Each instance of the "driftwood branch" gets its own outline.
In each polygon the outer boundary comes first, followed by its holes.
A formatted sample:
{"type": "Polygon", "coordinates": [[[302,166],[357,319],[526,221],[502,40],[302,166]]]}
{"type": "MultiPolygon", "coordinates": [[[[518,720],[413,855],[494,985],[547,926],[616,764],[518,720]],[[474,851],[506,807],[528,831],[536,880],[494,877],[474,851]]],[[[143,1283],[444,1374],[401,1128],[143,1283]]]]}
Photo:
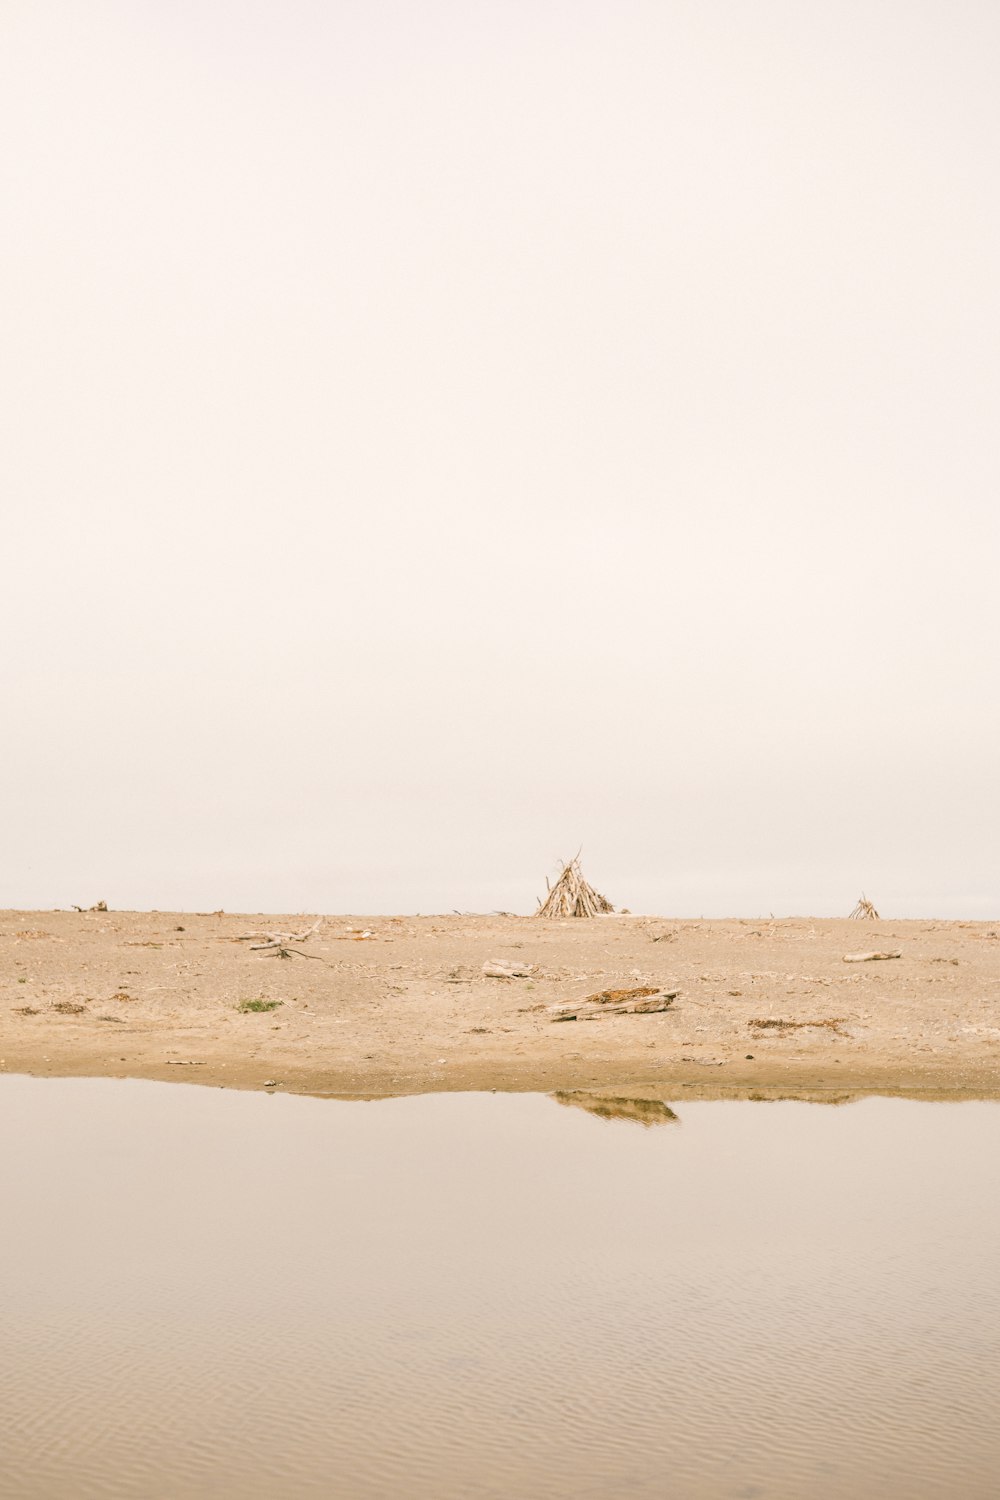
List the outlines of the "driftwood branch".
{"type": "Polygon", "coordinates": [[[250,951],[260,952],[263,956],[275,956],[286,959],[293,955],[323,960],[316,954],[306,954],[289,945],[304,943],[322,927],[323,918],[319,917],[309,928],[297,933],[285,932],[257,932],[238,936],[235,940],[239,942],[249,942],[250,951]]]}

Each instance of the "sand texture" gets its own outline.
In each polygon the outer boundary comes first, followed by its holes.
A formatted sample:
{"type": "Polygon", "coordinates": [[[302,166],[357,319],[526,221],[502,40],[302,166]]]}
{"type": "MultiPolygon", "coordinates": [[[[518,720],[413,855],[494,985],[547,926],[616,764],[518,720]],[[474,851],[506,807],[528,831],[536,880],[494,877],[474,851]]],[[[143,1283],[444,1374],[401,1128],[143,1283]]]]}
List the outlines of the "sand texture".
{"type": "Polygon", "coordinates": [[[702,1097],[808,1095],[839,1098],[872,1091],[950,1097],[1000,1097],[1000,924],[937,921],[693,920],[622,916],[556,921],[517,917],[330,917],[288,957],[252,951],[246,933],[305,930],[316,916],[59,911],[0,914],[0,1067],[8,1072],[137,1077],[363,1097],[447,1089],[577,1090],[638,1098],[670,1097],[682,1089],[702,1097]],[[668,1010],[554,1024],[547,1009],[604,991],[642,988],[679,991],[668,1010]],[[899,950],[899,959],[846,963],[845,954],[899,950]],[[530,968],[522,978],[486,977],[483,964],[530,968]],[[240,1004],[279,1001],[275,1008],[241,1012],[240,1004]]]}

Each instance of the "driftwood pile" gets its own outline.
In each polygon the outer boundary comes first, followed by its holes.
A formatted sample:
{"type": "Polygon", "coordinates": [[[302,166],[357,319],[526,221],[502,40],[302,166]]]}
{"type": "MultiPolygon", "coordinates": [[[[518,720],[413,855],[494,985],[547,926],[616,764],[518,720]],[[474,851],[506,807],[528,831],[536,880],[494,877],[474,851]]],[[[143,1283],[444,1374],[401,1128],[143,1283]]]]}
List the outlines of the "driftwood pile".
{"type": "Polygon", "coordinates": [[[614,908],[610,902],[590,885],[583,875],[579,855],[565,864],[555,884],[550,886],[547,879],[548,894],[540,902],[536,916],[547,918],[592,917],[613,912],[614,908]]]}
{"type": "Polygon", "coordinates": [[[850,914],[850,919],[858,919],[879,920],[879,914],[871,901],[870,902],[863,892],[856,905],[850,914]]]}
{"type": "Polygon", "coordinates": [[[551,1022],[583,1021],[625,1014],[645,1014],[661,1012],[667,1010],[679,994],[679,990],[666,990],[653,987],[637,987],[628,989],[609,989],[570,1004],[560,1004],[548,1007],[551,1022]]]}

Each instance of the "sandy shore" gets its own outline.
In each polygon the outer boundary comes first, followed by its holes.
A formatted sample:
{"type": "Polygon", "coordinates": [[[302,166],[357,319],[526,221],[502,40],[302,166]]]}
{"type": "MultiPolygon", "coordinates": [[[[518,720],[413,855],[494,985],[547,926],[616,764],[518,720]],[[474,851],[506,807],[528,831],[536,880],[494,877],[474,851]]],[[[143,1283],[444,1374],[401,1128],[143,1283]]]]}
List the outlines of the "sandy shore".
{"type": "Polygon", "coordinates": [[[1000,1097],[1000,925],[928,921],[860,922],[803,919],[700,921],[628,916],[559,923],[519,917],[327,917],[295,957],[281,958],[252,952],[245,933],[307,928],[315,916],[148,913],[6,912],[0,917],[0,1068],[8,1072],[171,1079],[234,1087],[369,1096],[447,1089],[576,1090],[641,1098],[807,1095],[834,1099],[872,1091],[947,1097],[1000,1097]],[[681,991],[667,1012],[553,1025],[545,1007],[603,990],[643,985],[681,991]],[[492,959],[534,967],[526,979],[486,978],[481,967],[492,959]],[[900,949],[899,960],[845,964],[843,955],[871,949],[900,949]],[[239,1005],[258,1000],[279,1002],[273,1009],[242,1012],[239,1005]]]}

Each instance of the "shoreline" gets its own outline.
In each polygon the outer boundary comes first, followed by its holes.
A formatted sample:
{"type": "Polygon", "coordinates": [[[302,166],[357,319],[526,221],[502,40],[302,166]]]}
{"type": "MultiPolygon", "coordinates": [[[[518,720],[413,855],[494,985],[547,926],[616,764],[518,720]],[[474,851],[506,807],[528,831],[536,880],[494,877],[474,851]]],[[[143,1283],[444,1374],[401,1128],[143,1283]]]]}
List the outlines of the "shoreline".
{"type": "Polygon", "coordinates": [[[636,1099],[806,1097],[838,1102],[869,1094],[948,1099],[1000,1098],[1000,924],[925,920],[761,919],[696,920],[616,915],[583,920],[488,916],[386,917],[24,911],[0,913],[0,1071],[45,1076],[131,1077],[362,1099],[428,1092],[477,1090],[563,1092],[636,1099]],[[666,1011],[553,1024],[549,1008],[612,989],[644,987],[679,990],[666,1011]],[[250,933],[301,932],[320,921],[287,957],[251,948],[250,933]],[[845,964],[844,955],[868,949],[900,952],[894,960],[845,964]],[[494,978],[481,971],[493,963],[531,970],[521,977],[494,978]]]}

